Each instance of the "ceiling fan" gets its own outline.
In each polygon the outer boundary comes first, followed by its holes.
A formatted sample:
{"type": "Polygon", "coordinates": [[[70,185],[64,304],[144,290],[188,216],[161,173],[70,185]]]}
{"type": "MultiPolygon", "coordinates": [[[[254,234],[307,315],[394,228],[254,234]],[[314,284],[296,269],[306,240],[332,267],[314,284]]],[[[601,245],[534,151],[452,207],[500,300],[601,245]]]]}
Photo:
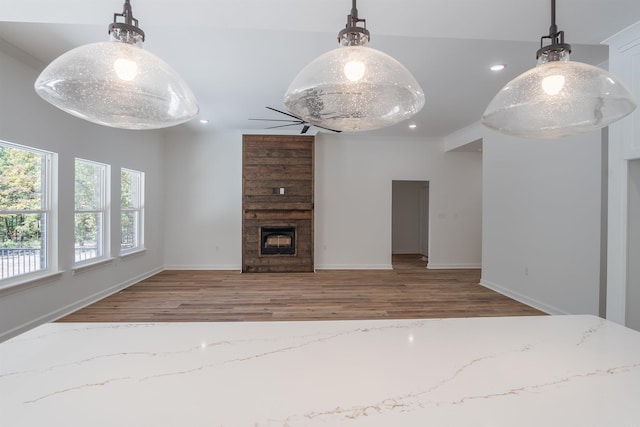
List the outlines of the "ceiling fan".
{"type": "Polygon", "coordinates": [[[248,120],[260,121],[283,122],[287,124],[282,124],[269,127],[265,129],[272,129],[288,127],[293,126],[297,126],[302,125],[301,134],[306,134],[311,127],[313,126],[333,132],[338,133],[342,132],[340,130],[336,130],[312,124],[304,120],[299,117],[289,113],[267,106],[266,108],[268,109],[290,117],[290,119],[273,119],[251,118],[248,120]]]}

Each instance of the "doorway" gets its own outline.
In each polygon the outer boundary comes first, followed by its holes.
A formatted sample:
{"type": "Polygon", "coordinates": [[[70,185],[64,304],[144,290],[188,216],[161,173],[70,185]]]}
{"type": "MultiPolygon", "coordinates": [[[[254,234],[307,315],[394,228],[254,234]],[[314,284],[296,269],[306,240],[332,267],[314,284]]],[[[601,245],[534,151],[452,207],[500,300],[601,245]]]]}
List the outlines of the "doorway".
{"type": "Polygon", "coordinates": [[[407,181],[393,180],[392,185],[392,255],[409,254],[420,254],[427,258],[429,250],[429,181],[407,181]]]}

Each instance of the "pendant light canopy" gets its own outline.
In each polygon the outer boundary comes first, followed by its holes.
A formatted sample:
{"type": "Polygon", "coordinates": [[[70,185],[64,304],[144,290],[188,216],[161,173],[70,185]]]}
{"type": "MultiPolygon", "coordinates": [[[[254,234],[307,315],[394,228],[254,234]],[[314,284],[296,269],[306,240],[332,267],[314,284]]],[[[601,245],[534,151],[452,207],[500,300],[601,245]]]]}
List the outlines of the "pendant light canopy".
{"type": "Polygon", "coordinates": [[[366,20],[359,19],[355,0],[353,0],[351,13],[347,18],[347,25],[338,35],[339,47],[320,56],[305,67],[295,78],[285,93],[284,103],[291,113],[314,125],[341,131],[361,131],[387,127],[409,118],[421,110],[425,102],[424,94],[419,84],[407,69],[392,57],[380,51],[367,47],[371,35],[366,28],[366,20]],[[357,23],[364,23],[365,27],[359,27],[357,23]]]}
{"type": "Polygon", "coordinates": [[[598,67],[569,60],[571,45],[564,43],[564,32],[557,29],[555,15],[555,0],[551,0],[551,24],[549,35],[541,37],[541,47],[537,52],[537,66],[519,76],[507,84],[491,101],[482,117],[482,123],[488,127],[503,133],[520,137],[550,139],[600,129],[630,114],[637,107],[627,88],[611,74],[598,67]],[[544,47],[545,40],[551,41],[544,47]]]}
{"type": "Polygon", "coordinates": [[[199,109],[194,95],[182,78],[166,63],[156,56],[142,49],[145,34],[138,26],[138,20],[133,17],[130,1],[126,0],[122,14],[114,13],[114,21],[109,27],[110,41],[89,44],[68,51],[49,64],[40,75],[35,83],[35,90],[42,98],[66,112],[96,124],[125,129],[156,129],[177,125],[185,122],[197,115],[199,109]],[[124,18],[124,22],[118,22],[118,17],[124,18]]]}

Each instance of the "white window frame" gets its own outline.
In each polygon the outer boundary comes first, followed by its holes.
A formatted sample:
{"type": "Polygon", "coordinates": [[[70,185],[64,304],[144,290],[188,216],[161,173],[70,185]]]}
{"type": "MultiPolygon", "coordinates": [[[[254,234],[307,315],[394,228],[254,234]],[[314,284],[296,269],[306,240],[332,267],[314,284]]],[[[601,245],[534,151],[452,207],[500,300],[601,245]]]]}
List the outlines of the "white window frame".
{"type": "Polygon", "coordinates": [[[120,254],[124,255],[144,250],[144,200],[145,176],[144,172],[126,168],[121,168],[121,195],[122,193],[122,176],[128,173],[131,177],[131,200],[133,207],[123,207],[121,199],[121,206],[120,247],[120,254]],[[123,247],[125,233],[123,228],[122,219],[123,214],[129,214],[134,212],[134,229],[132,246],[123,247]],[[134,190],[134,177],[137,185],[134,190]]]}
{"type": "Polygon", "coordinates": [[[109,214],[110,194],[110,165],[94,161],[79,158],[75,158],[74,165],[74,255],[74,267],[80,267],[100,263],[110,259],[110,218],[109,214]],[[76,209],[76,197],[75,178],[77,174],[77,165],[79,162],[99,168],[98,204],[94,208],[88,209],[76,209]],[[94,214],[98,216],[100,225],[96,238],[96,255],[87,258],[82,256],[78,257],[78,250],[75,232],[75,222],[77,214],[94,214]]]}
{"type": "Polygon", "coordinates": [[[53,196],[56,191],[56,183],[53,179],[54,175],[54,169],[57,164],[57,154],[52,152],[0,140],[0,145],[6,148],[27,151],[42,156],[41,178],[41,209],[9,210],[0,209],[0,214],[5,215],[36,214],[40,214],[41,227],[41,240],[42,244],[40,250],[41,268],[4,277],[4,274],[0,274],[0,290],[9,288],[19,284],[33,281],[58,272],[57,245],[55,229],[56,219],[56,213],[54,209],[53,196]]]}

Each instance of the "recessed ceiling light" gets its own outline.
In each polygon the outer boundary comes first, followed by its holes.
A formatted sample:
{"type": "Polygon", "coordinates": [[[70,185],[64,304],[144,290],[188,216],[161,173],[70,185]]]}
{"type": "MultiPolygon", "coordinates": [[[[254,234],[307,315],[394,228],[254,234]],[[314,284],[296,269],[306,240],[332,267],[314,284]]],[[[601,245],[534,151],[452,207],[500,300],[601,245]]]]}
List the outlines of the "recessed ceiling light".
{"type": "Polygon", "coordinates": [[[209,120],[203,119],[201,119],[200,122],[202,124],[208,124],[209,122],[209,120]]]}
{"type": "Polygon", "coordinates": [[[494,64],[496,65],[492,65],[490,68],[491,71],[501,71],[505,69],[506,65],[504,64],[494,64]]]}
{"type": "Polygon", "coordinates": [[[408,126],[410,129],[414,129],[417,128],[417,125],[415,124],[411,124],[408,126]]]}

